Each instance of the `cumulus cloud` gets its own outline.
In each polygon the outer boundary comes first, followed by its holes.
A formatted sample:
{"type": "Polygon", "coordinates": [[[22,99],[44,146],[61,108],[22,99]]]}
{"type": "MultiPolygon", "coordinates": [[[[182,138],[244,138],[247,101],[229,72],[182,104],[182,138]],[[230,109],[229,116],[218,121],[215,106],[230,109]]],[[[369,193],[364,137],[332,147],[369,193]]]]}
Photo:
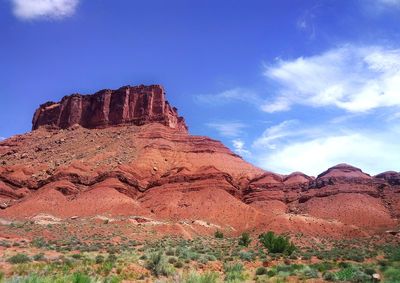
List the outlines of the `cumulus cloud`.
{"type": "Polygon", "coordinates": [[[250,151],[246,149],[245,144],[245,142],[240,139],[235,139],[231,141],[235,152],[239,154],[240,155],[245,156],[249,156],[251,155],[250,151]]]}
{"type": "Polygon", "coordinates": [[[6,139],[5,137],[1,137],[0,135],[0,141],[2,141],[6,139]]]}
{"type": "Polygon", "coordinates": [[[211,123],[207,123],[206,125],[211,128],[217,131],[221,136],[226,137],[237,137],[243,134],[243,129],[246,128],[246,125],[242,123],[238,122],[215,122],[211,123]]]}
{"type": "Polygon", "coordinates": [[[59,19],[73,15],[75,13],[79,0],[11,0],[13,7],[13,12],[16,17],[20,19],[26,20],[30,20],[44,18],[59,19]]]}
{"type": "MultiPolygon", "coordinates": [[[[254,154],[257,165],[271,171],[282,173],[288,173],[300,170],[309,175],[317,175],[326,169],[340,163],[347,163],[361,168],[368,173],[375,174],[389,170],[399,170],[400,159],[400,155],[394,153],[399,152],[400,146],[396,141],[400,132],[398,128],[392,127],[377,133],[373,131],[362,131],[352,128],[348,129],[334,128],[327,129],[323,127],[308,129],[307,128],[299,130],[298,125],[285,123],[281,123],[266,130],[262,137],[259,138],[259,142],[270,145],[272,140],[274,146],[268,150],[263,149],[254,154]],[[271,135],[264,134],[273,132],[271,135]]],[[[256,147],[253,151],[257,151],[256,147]]]]}
{"type": "Polygon", "coordinates": [[[278,84],[278,89],[275,97],[264,103],[262,109],[269,113],[289,110],[295,103],[314,107],[333,106],[352,112],[364,112],[379,107],[400,106],[400,49],[389,49],[381,47],[358,47],[349,45],[343,47],[330,50],[318,55],[307,57],[301,57],[294,60],[280,60],[272,66],[266,66],[264,74],[267,79],[278,84]]]}

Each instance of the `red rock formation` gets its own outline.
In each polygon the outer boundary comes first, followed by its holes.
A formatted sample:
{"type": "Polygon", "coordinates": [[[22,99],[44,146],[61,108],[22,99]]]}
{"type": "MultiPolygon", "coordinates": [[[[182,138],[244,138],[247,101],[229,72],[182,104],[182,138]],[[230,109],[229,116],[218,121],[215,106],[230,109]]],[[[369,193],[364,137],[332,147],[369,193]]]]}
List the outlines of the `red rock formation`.
{"type": "Polygon", "coordinates": [[[376,232],[383,228],[394,228],[400,213],[400,192],[399,173],[388,172],[372,177],[351,165],[340,164],[329,169],[315,178],[296,172],[286,176],[264,171],[246,162],[218,141],[205,137],[188,135],[184,121],[166,101],[163,89],[159,86],[122,87],[115,91],[105,90],[92,95],[75,95],[64,97],[60,103],[45,103],[36,112],[32,123],[35,131],[12,137],[0,143],[0,218],[28,218],[41,213],[48,213],[58,217],[89,216],[104,214],[129,216],[135,215],[172,223],[190,223],[198,221],[240,232],[272,229],[279,232],[302,232],[309,235],[350,236],[376,232]]]}
{"type": "Polygon", "coordinates": [[[64,97],[59,103],[49,102],[41,105],[36,111],[33,118],[32,125],[33,130],[37,129],[42,126],[47,126],[64,129],[76,124],[78,124],[86,128],[99,128],[114,125],[126,124],[143,125],[148,123],[157,122],[169,127],[185,131],[187,131],[187,127],[183,118],[178,116],[177,109],[169,105],[165,98],[165,94],[164,89],[158,85],[145,86],[141,85],[132,87],[128,85],[117,90],[103,90],[91,95],[85,95],[75,94],[64,97]]]}

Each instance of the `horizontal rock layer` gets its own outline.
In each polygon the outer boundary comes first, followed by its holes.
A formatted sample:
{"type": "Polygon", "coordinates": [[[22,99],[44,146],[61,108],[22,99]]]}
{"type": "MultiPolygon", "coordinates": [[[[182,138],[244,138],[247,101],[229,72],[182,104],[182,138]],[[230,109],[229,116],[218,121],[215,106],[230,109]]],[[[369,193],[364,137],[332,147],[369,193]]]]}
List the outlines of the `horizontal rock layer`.
{"type": "Polygon", "coordinates": [[[128,86],[122,87],[117,90],[102,90],[92,95],[88,95],[74,94],[69,96],[65,96],[60,102],[48,102],[41,105],[36,111],[33,118],[32,125],[33,130],[37,129],[42,126],[52,127],[65,129],[73,125],[78,124],[86,128],[98,128],[115,125],[124,124],[143,125],[148,123],[157,122],[169,127],[181,130],[187,132],[187,127],[183,118],[178,116],[177,109],[171,106],[165,99],[165,93],[163,87],[158,85],[147,86],[141,85],[132,87],[128,86]]]}

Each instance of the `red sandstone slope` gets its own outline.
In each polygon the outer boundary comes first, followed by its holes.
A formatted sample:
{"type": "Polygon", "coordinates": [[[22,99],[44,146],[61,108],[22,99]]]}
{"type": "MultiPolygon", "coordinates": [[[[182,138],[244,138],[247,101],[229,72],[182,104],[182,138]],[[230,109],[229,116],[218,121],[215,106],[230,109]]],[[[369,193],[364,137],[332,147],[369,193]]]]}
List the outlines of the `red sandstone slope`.
{"type": "Polygon", "coordinates": [[[372,177],[353,167],[343,164],[331,168],[315,179],[298,172],[285,176],[263,171],[246,162],[219,142],[209,138],[189,135],[184,121],[167,102],[162,87],[154,86],[124,87],[116,91],[108,90],[85,96],[75,95],[64,97],[60,103],[44,103],[35,113],[32,132],[10,138],[0,143],[0,218],[29,218],[42,213],[50,214],[58,217],[89,216],[105,214],[130,216],[137,215],[168,223],[207,223],[211,233],[217,227],[234,231],[273,229],[279,231],[303,232],[309,235],[362,235],[394,227],[400,212],[400,198],[399,173],[389,172],[372,177]]]}

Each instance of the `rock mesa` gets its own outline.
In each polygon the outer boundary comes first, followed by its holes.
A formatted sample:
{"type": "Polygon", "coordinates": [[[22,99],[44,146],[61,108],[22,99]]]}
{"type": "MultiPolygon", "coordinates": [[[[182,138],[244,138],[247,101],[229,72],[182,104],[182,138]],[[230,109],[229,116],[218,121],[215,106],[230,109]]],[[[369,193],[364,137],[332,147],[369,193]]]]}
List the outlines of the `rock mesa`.
{"type": "Polygon", "coordinates": [[[73,125],[78,124],[85,128],[103,128],[107,126],[125,124],[142,125],[150,123],[157,122],[169,127],[181,130],[187,132],[187,127],[183,117],[179,117],[176,108],[171,106],[165,98],[165,92],[162,86],[158,85],[153,85],[147,86],[141,85],[139,86],[125,86],[115,90],[105,89],[91,95],[74,94],[63,97],[60,102],[47,102],[41,105],[35,112],[32,122],[32,129],[35,130],[42,126],[65,129],[73,125]]]}

